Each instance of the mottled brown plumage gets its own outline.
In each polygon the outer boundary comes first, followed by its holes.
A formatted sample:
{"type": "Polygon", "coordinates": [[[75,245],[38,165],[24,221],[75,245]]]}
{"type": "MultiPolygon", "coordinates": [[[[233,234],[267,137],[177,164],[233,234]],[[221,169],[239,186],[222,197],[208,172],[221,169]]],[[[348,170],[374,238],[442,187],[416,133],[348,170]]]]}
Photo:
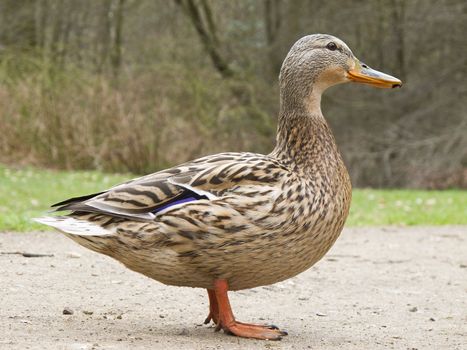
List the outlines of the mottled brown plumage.
{"type": "Polygon", "coordinates": [[[267,327],[242,324],[233,319],[226,294],[227,289],[237,290],[275,283],[294,276],[310,267],[323,257],[339,236],[349,211],[351,196],[350,180],[331,131],[321,112],[320,99],[322,92],[330,86],[351,80],[366,79],[363,83],[391,86],[400,85],[399,81],[360,64],[342,41],[329,35],[311,35],[301,39],[292,48],[282,66],[280,78],[281,95],[279,121],[276,148],[268,155],[249,153],[224,153],[205,157],[122,184],[102,193],[68,200],[57,205],[59,210],[72,210],[69,215],[42,219],[44,223],[57,227],[81,245],[119,260],[129,268],[168,285],[206,288],[210,291],[211,307],[210,319],[214,320],[220,328],[238,335],[263,339],[279,339],[284,333],[267,327]],[[165,205],[194,195],[195,199],[160,209],[165,205]]]}

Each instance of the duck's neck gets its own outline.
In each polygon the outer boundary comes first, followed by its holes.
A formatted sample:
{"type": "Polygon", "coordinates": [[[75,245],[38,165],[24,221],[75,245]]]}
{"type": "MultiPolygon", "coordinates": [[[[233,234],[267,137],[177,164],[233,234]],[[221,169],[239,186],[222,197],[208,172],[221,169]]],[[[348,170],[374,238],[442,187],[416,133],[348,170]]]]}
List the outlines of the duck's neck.
{"type": "Polygon", "coordinates": [[[280,108],[276,142],[276,146],[272,154],[276,157],[297,167],[305,169],[317,164],[317,159],[326,155],[332,157],[338,155],[337,147],[332,132],[327,123],[321,111],[321,91],[315,91],[305,97],[289,96],[286,94],[281,94],[281,104],[280,108]]]}

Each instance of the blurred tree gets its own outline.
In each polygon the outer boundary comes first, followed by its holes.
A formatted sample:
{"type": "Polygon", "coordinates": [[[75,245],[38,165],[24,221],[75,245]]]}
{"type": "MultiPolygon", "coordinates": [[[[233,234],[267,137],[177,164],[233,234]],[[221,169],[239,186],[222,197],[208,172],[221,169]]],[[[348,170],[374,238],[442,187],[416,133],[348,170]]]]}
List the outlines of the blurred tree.
{"type": "Polygon", "coordinates": [[[282,22],[283,14],[281,10],[283,1],[281,0],[264,0],[264,23],[265,28],[267,52],[268,54],[267,59],[270,61],[271,77],[275,77],[279,73],[282,63],[282,59],[277,53],[280,44],[279,42],[279,38],[282,22]]]}
{"type": "Polygon", "coordinates": [[[297,0],[172,0],[81,0],[0,0],[0,143],[0,161],[15,161],[19,158],[37,164],[76,168],[93,168],[145,172],[206,153],[227,150],[246,150],[266,152],[273,147],[278,103],[277,77],[282,61],[292,44],[301,36],[317,32],[334,34],[348,43],[358,57],[375,68],[401,77],[405,84],[402,90],[392,93],[357,86],[332,89],[323,98],[324,109],[357,186],[403,186],[428,187],[467,186],[467,116],[465,111],[467,62],[467,2],[463,0],[358,0],[339,1],[297,0]]]}
{"type": "Polygon", "coordinates": [[[203,44],[215,67],[223,77],[227,78],[232,76],[233,72],[228,63],[226,58],[221,54],[221,45],[217,33],[217,27],[214,21],[212,9],[207,0],[174,0],[180,6],[191,21],[199,35],[200,39],[203,44]]]}

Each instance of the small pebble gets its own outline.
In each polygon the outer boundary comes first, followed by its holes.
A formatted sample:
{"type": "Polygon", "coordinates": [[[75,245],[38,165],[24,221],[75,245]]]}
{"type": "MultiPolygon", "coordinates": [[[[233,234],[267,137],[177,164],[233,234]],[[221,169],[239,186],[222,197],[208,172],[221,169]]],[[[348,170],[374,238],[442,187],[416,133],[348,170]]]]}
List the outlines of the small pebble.
{"type": "Polygon", "coordinates": [[[189,331],[185,328],[179,333],[178,334],[178,335],[183,336],[187,336],[189,335],[189,331]]]}
{"type": "Polygon", "coordinates": [[[418,310],[418,308],[417,307],[413,307],[408,310],[411,312],[417,312],[418,310]]]}
{"type": "Polygon", "coordinates": [[[83,310],[82,312],[87,315],[92,315],[93,313],[93,311],[83,310]]]}
{"type": "Polygon", "coordinates": [[[73,315],[74,313],[75,312],[71,309],[67,307],[64,308],[62,313],[65,315],[73,315]]]}

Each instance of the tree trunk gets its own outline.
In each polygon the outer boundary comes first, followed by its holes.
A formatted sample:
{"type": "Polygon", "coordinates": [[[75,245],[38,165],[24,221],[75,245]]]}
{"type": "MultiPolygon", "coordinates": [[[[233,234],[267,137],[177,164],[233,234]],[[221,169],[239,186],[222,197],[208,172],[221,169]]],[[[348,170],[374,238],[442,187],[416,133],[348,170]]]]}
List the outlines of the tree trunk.
{"type": "Polygon", "coordinates": [[[196,30],[202,43],[210,58],[214,66],[221,75],[225,78],[229,78],[233,76],[234,72],[230,67],[229,63],[221,53],[221,47],[217,35],[217,29],[213,17],[211,8],[206,0],[201,0],[197,1],[193,0],[175,0],[176,4],[180,6],[185,14],[188,16],[196,30]]]}
{"type": "Polygon", "coordinates": [[[282,57],[278,54],[279,44],[279,35],[282,21],[281,20],[282,15],[281,10],[281,0],[264,0],[264,21],[266,38],[267,52],[270,69],[271,72],[270,77],[276,79],[281,67],[282,61],[282,57]]]}
{"type": "Polygon", "coordinates": [[[124,18],[124,12],[125,0],[118,0],[116,8],[113,16],[115,20],[114,25],[114,29],[113,44],[111,54],[111,61],[112,71],[115,79],[118,79],[118,77],[122,61],[122,41],[124,18]]]}

